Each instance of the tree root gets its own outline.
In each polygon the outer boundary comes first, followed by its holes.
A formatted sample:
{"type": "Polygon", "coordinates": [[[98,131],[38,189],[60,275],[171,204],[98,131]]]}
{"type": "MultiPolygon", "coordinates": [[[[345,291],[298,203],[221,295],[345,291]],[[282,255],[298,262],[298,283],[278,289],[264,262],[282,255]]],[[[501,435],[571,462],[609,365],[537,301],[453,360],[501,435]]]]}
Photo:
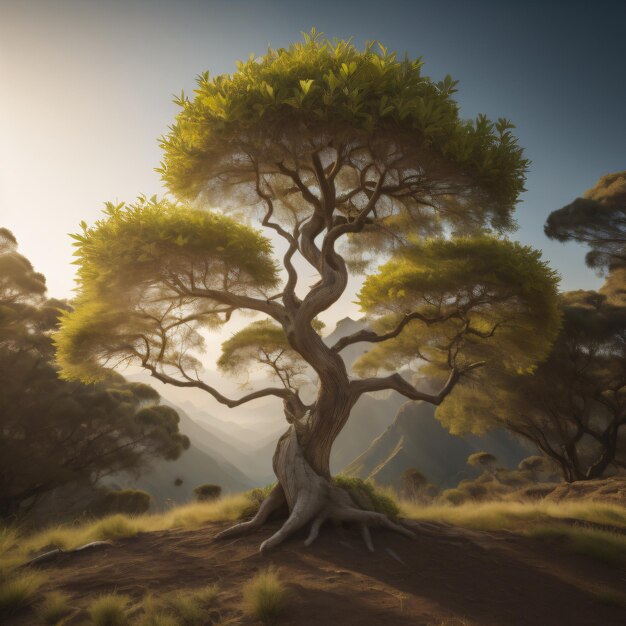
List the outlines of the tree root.
{"type": "Polygon", "coordinates": [[[60,547],[57,547],[33,558],[24,564],[26,566],[37,565],[44,562],[48,562],[57,559],[58,557],[76,553],[97,548],[112,546],[114,542],[107,540],[103,541],[97,541],[91,542],[73,549],[64,549],[60,547]]]}
{"type": "Polygon", "coordinates": [[[375,527],[383,527],[409,538],[415,538],[414,534],[405,526],[392,520],[384,514],[359,508],[345,490],[331,484],[329,480],[317,474],[308,463],[299,445],[294,427],[279,442],[274,459],[274,468],[280,482],[262,504],[257,514],[249,521],[238,524],[218,534],[218,539],[243,535],[258,529],[267,520],[271,513],[287,501],[291,513],[279,530],[261,544],[259,552],[264,553],[280,544],[289,536],[306,525],[311,524],[310,532],[305,542],[305,546],[310,546],[318,537],[321,527],[326,521],[354,523],[360,528],[363,540],[368,550],[374,551],[370,528],[375,527]]]}

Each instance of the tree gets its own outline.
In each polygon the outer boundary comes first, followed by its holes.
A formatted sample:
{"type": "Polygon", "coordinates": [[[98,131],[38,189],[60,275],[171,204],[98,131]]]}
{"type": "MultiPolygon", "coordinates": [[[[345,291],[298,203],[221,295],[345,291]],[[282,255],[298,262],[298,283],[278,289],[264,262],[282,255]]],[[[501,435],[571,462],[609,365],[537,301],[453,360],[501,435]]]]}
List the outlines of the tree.
{"type": "Polygon", "coordinates": [[[605,272],[626,266],[626,170],[601,177],[594,187],[585,192],[582,198],[578,198],[568,205],[550,214],[544,228],[546,235],[561,242],[576,241],[587,245],[590,249],[586,256],[588,266],[605,272]]]}
{"type": "Polygon", "coordinates": [[[442,421],[455,432],[468,431],[479,433],[494,427],[504,427],[531,442],[559,467],[565,481],[594,479],[617,467],[624,467],[626,460],[626,312],[626,307],[612,304],[606,296],[589,290],[562,293],[563,325],[549,357],[530,374],[522,375],[486,367],[475,384],[462,385],[438,412],[442,421]],[[489,390],[480,385],[488,380],[493,384],[489,390]]]}
{"type": "MultiPolygon", "coordinates": [[[[273,461],[278,483],[253,519],[221,533],[228,537],[257,528],[286,501],[290,514],[282,528],[260,546],[272,548],[297,529],[311,523],[310,544],[326,520],[358,523],[369,547],[369,525],[382,525],[411,534],[382,514],[360,509],[342,488],[330,482],[329,451],[359,397],[374,391],[395,390],[411,399],[440,404],[460,379],[482,366],[484,360],[504,351],[479,348],[481,343],[495,345],[495,335],[511,348],[502,366],[528,367],[545,353],[558,325],[555,276],[532,250],[497,237],[513,227],[512,212],[523,186],[527,163],[506,119],[462,121],[452,96],[456,84],[449,76],[437,84],[421,74],[421,60],[399,60],[380,45],[368,44],[363,52],[345,41],[328,42],[314,32],[301,43],[240,63],[232,76],[199,76],[195,99],[179,96],[180,112],[169,134],[161,140],[165,159],[159,171],[175,200],[141,199],[133,205],[108,205],[105,218],[76,235],[80,289],[74,312],[65,316],[57,341],[59,362],[66,377],[92,381],[106,375],[103,365],[137,362],[163,383],[202,389],[230,408],[269,395],[282,399],[289,428],[279,440],[273,461]],[[226,341],[219,365],[232,372],[262,364],[279,383],[232,400],[200,378],[202,331],[228,322],[240,310],[264,316],[226,341]],[[395,373],[400,364],[427,358],[442,386],[432,394],[397,373],[350,378],[340,351],[359,341],[385,346],[388,369],[395,373]],[[387,258],[387,262],[367,278],[358,298],[371,326],[326,347],[316,318],[341,298],[349,276],[387,258]],[[309,400],[302,391],[304,373],[316,376],[316,394],[309,400]],[[274,238],[272,242],[247,224],[253,220],[274,238]],[[302,273],[317,275],[313,286],[303,284],[302,273]],[[280,265],[273,257],[273,245],[282,255],[280,265]]],[[[374,371],[379,364],[368,361],[362,367],[374,371]]]]}
{"type": "Polygon", "coordinates": [[[70,310],[65,302],[46,299],[45,280],[17,250],[16,240],[8,230],[0,228],[0,518],[22,516],[55,490],[70,485],[75,493],[82,486],[93,486],[101,477],[120,471],[136,471],[153,456],[176,458],[190,443],[178,430],[178,416],[172,409],[158,405],[159,395],[147,385],[128,384],[118,375],[111,376],[107,384],[87,385],[59,380],[50,333],[55,330],[60,312],[70,310]]]}
{"type": "Polygon", "coordinates": [[[210,501],[217,499],[221,496],[222,489],[219,485],[211,484],[204,484],[195,488],[194,491],[196,497],[199,502],[210,501]]]}

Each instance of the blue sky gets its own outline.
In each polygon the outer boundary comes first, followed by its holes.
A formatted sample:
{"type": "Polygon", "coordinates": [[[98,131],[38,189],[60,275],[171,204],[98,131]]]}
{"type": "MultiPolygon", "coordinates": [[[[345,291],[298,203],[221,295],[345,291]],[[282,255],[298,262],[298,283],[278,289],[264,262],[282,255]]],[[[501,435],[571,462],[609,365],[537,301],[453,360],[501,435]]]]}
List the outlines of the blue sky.
{"type": "Polygon", "coordinates": [[[161,160],[156,138],[166,131],[176,112],[171,94],[194,89],[194,77],[206,68],[213,74],[233,71],[235,60],[300,39],[300,31],[315,27],[331,37],[353,37],[357,46],[375,38],[391,49],[425,59],[424,73],[439,81],[447,72],[460,81],[457,97],[466,118],[482,112],[493,118],[511,118],[532,165],[518,214],[517,239],[544,250],[545,256],[562,275],[564,289],[597,287],[599,279],[583,265],[584,250],[547,241],[542,228],[548,212],[563,206],[592,186],[601,175],[626,168],[625,2],[578,2],[338,1],[143,1],[1,0],[0,5],[0,224],[14,230],[23,252],[48,278],[51,296],[70,296],[73,278],[69,232],[75,231],[80,220],[95,221],[105,200],[127,200],[161,191],[158,176],[152,170],[161,160]]]}

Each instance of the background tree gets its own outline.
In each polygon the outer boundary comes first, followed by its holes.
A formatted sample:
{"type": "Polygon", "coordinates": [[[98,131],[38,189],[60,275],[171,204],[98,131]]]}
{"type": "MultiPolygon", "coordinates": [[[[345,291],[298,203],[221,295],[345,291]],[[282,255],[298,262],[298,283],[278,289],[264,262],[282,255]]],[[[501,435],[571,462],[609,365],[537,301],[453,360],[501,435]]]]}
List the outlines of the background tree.
{"type": "Polygon", "coordinates": [[[550,214],[545,226],[545,232],[548,237],[564,242],[575,241],[588,245],[590,249],[586,257],[587,264],[591,267],[604,271],[626,265],[626,170],[601,177],[594,187],[568,205],[550,214]]]}
{"type": "Polygon", "coordinates": [[[612,469],[623,466],[626,458],[626,308],[610,303],[606,295],[591,291],[562,293],[563,325],[548,359],[527,375],[485,368],[475,384],[462,385],[439,410],[440,419],[454,432],[470,431],[478,433],[493,427],[504,427],[531,442],[558,465],[565,480],[569,481],[599,478],[612,469]],[[480,386],[483,375],[492,385],[488,391],[480,386]]]}
{"type": "Polygon", "coordinates": [[[220,497],[222,489],[219,485],[211,484],[204,484],[195,488],[194,491],[196,497],[199,502],[210,501],[214,500],[220,497]]]}
{"type": "Polygon", "coordinates": [[[93,380],[107,375],[104,366],[127,362],[139,363],[164,383],[202,389],[230,408],[268,395],[282,398],[289,428],[279,441],[273,460],[278,482],[253,519],[222,533],[227,537],[255,529],[286,502],[291,513],[282,528],[260,546],[273,547],[298,528],[311,523],[310,544],[326,519],[358,523],[370,548],[369,526],[379,524],[410,534],[383,514],[360,509],[343,489],[330,483],[330,450],[358,398],[369,392],[395,390],[411,399],[439,404],[462,377],[503,351],[479,348],[498,336],[511,348],[501,366],[527,367],[546,352],[559,322],[554,300],[556,279],[534,251],[495,237],[513,226],[512,211],[523,186],[527,164],[506,120],[461,120],[453,96],[455,84],[448,76],[438,84],[421,75],[421,60],[399,60],[380,45],[369,44],[363,52],[345,41],[328,42],[313,33],[301,43],[241,62],[232,76],[199,76],[195,98],[179,97],[180,112],[169,134],[162,139],[165,158],[160,171],[176,201],[141,200],[133,205],[108,206],[105,218],[76,236],[81,291],[74,312],[65,316],[57,341],[59,360],[66,377],[93,380]],[[239,310],[264,316],[226,342],[220,363],[226,370],[263,365],[279,384],[231,400],[205,382],[200,375],[204,330],[226,323],[239,310]],[[386,259],[387,263],[367,279],[359,299],[372,327],[326,347],[315,320],[345,292],[349,273],[386,259]],[[376,362],[362,365],[373,372],[359,379],[350,379],[340,350],[359,341],[387,346],[385,368],[395,373],[400,362],[414,363],[428,359],[436,376],[443,379],[436,392],[422,391],[400,374],[374,375],[376,362]],[[316,376],[316,391],[309,399],[302,389],[304,369],[316,376]],[[273,237],[274,244],[247,224],[254,221],[273,237]],[[301,273],[316,275],[314,285],[303,284],[301,273]],[[407,353],[403,341],[423,337],[425,345],[413,340],[407,353]],[[273,244],[283,259],[279,265],[273,258],[273,244]]]}
{"type": "Polygon", "coordinates": [[[190,442],[178,432],[178,416],[171,408],[158,406],[159,395],[147,385],[128,384],[118,375],[112,376],[106,384],[90,385],[62,381],[58,378],[50,334],[56,327],[60,310],[69,310],[65,303],[45,298],[46,289],[44,276],[34,271],[29,261],[17,252],[17,242],[8,230],[0,228],[0,517],[20,516],[40,502],[42,497],[63,486],[72,485],[75,491],[81,486],[93,485],[102,477],[116,472],[137,470],[152,457],[176,458],[190,442]]]}

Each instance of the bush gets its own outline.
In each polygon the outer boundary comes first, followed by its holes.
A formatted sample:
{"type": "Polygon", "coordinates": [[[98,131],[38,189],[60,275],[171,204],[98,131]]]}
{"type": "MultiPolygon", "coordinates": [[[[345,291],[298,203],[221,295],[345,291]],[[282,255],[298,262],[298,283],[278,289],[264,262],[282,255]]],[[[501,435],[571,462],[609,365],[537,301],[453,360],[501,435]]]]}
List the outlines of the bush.
{"type": "Polygon", "coordinates": [[[280,578],[277,570],[270,566],[267,570],[258,574],[244,586],[243,595],[245,610],[266,625],[273,625],[286,608],[288,598],[286,588],[280,578]]]}
{"type": "Polygon", "coordinates": [[[129,489],[127,490],[111,491],[107,493],[93,504],[90,510],[94,515],[101,516],[110,515],[118,513],[133,515],[140,515],[144,513],[149,509],[151,502],[151,498],[150,494],[142,490],[129,489]]]}
{"type": "Polygon", "coordinates": [[[333,478],[333,484],[347,491],[357,506],[365,510],[375,511],[386,515],[392,518],[397,518],[400,512],[399,507],[393,498],[385,493],[371,481],[363,481],[362,479],[343,475],[339,475],[333,478]]]}
{"type": "Polygon", "coordinates": [[[245,519],[253,517],[258,511],[262,502],[268,497],[275,485],[274,483],[261,488],[256,488],[244,493],[245,497],[248,499],[249,503],[241,512],[240,519],[245,519]]]}
{"type": "Polygon", "coordinates": [[[441,498],[444,502],[455,505],[459,505],[465,502],[468,498],[468,493],[461,489],[455,488],[453,489],[448,489],[441,493],[441,498]]]}
{"type": "Polygon", "coordinates": [[[210,501],[218,499],[221,495],[222,489],[219,485],[209,484],[204,484],[195,488],[194,492],[198,501],[201,502],[210,501]]]}

